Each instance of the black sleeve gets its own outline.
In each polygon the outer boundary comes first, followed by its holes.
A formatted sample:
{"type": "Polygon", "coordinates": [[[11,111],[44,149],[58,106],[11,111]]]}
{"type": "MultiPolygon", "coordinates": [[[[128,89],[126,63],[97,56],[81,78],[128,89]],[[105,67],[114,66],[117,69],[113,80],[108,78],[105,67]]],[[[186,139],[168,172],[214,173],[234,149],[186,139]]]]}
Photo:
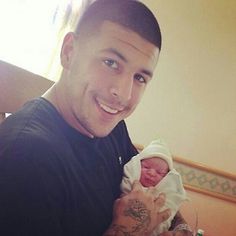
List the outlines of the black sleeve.
{"type": "Polygon", "coordinates": [[[61,203],[58,197],[62,195],[58,182],[52,170],[48,170],[48,166],[45,165],[45,158],[50,158],[50,156],[55,155],[44,145],[40,145],[41,142],[27,139],[20,142],[12,144],[6,143],[6,149],[0,144],[0,235],[9,236],[17,235],[21,236],[32,235],[36,236],[39,235],[55,235],[59,236],[62,235],[62,231],[60,223],[60,217],[59,206],[61,203]]]}

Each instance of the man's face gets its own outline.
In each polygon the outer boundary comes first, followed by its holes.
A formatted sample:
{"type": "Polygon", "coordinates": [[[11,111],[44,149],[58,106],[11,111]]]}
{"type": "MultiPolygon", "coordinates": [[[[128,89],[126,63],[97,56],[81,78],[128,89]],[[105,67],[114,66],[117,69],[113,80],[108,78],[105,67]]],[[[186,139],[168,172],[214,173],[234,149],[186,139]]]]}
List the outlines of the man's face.
{"type": "Polygon", "coordinates": [[[141,174],[140,181],[143,186],[146,187],[156,186],[164,177],[168,172],[169,167],[166,161],[160,158],[154,157],[146,159],[145,159],[141,161],[141,174]]]}
{"type": "Polygon", "coordinates": [[[140,100],[147,84],[150,81],[158,59],[159,52],[158,48],[141,37],[132,31],[115,23],[108,21],[104,21],[99,30],[93,36],[86,39],[77,36],[64,42],[64,51],[62,51],[62,57],[67,58],[68,62],[64,67],[63,76],[66,81],[65,92],[64,117],[71,125],[82,133],[90,137],[94,136],[101,137],[108,135],[119,122],[127,117],[133,112],[140,100]]]}

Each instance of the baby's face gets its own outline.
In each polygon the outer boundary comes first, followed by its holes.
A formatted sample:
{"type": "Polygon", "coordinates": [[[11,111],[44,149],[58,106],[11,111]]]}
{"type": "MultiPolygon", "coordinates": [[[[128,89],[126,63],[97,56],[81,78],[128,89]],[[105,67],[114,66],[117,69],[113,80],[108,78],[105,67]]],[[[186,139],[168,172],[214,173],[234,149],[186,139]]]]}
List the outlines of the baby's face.
{"type": "Polygon", "coordinates": [[[141,175],[140,180],[141,184],[145,187],[149,187],[157,185],[161,180],[167,174],[169,169],[168,165],[166,161],[160,158],[154,157],[150,157],[152,158],[145,159],[141,161],[141,175]]]}

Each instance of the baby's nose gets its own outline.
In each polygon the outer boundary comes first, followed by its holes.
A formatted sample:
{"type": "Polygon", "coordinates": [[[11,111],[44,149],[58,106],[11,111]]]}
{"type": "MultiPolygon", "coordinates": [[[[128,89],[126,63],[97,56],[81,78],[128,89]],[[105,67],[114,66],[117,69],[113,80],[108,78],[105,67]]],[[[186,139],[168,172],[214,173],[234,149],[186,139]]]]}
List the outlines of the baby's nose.
{"type": "Polygon", "coordinates": [[[156,175],[156,171],[153,169],[149,169],[149,173],[151,176],[155,176],[156,175]]]}

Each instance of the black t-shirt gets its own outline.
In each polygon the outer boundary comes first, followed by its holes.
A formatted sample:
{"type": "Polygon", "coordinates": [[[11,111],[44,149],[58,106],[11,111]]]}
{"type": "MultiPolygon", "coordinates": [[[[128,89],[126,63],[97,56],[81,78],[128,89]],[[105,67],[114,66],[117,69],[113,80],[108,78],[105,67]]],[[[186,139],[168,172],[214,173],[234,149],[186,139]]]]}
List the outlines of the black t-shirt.
{"type": "Polygon", "coordinates": [[[34,236],[41,235],[64,235],[68,236],[79,235],[101,235],[108,228],[112,218],[112,210],[114,201],[120,194],[120,184],[123,173],[123,166],[131,157],[137,153],[130,140],[124,121],[121,121],[107,137],[91,139],[81,134],[67,124],[52,105],[43,98],[38,98],[26,104],[21,110],[7,118],[0,126],[0,235],[11,236],[20,235],[25,236],[30,235],[34,236]]]}

